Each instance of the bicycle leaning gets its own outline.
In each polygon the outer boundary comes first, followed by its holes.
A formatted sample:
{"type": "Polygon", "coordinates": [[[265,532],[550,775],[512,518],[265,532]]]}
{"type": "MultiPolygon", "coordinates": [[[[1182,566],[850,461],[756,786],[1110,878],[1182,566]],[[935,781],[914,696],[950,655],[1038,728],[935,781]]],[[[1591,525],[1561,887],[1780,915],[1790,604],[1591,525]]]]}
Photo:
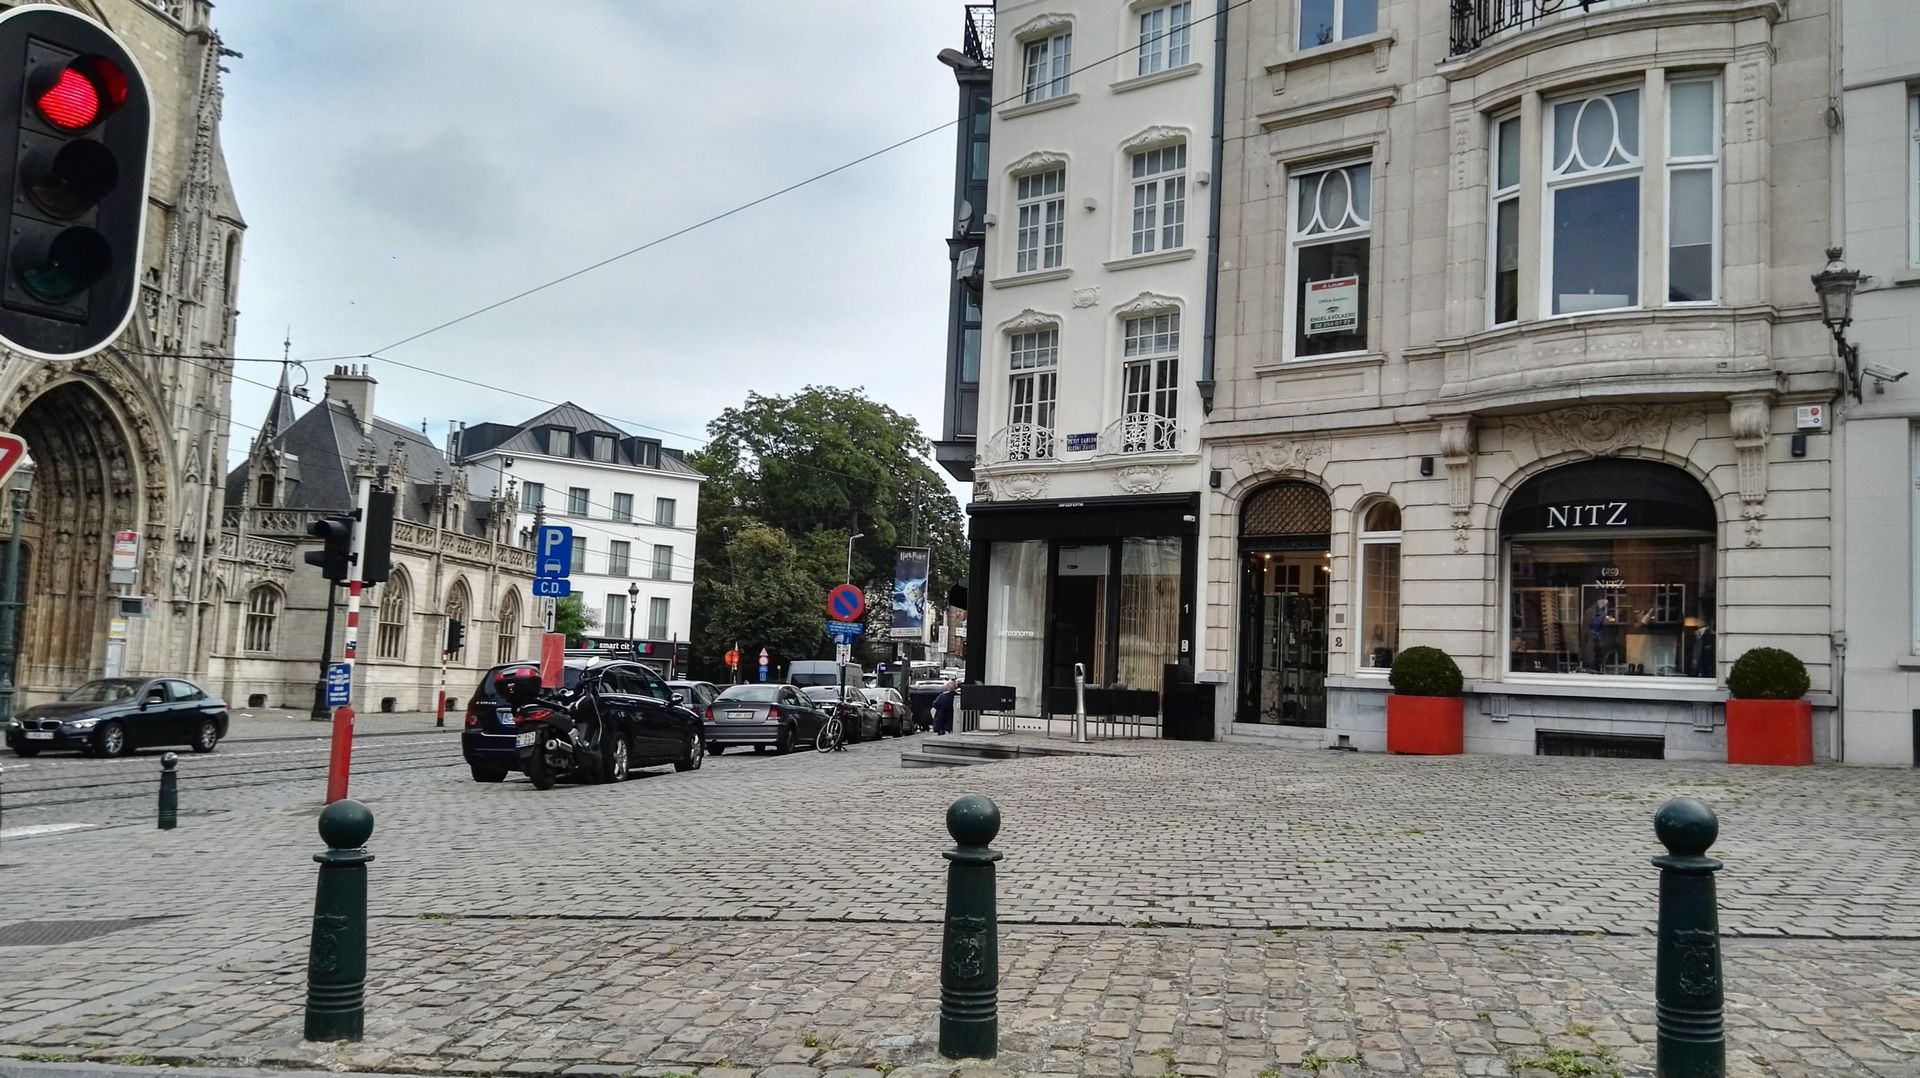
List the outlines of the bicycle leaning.
{"type": "Polygon", "coordinates": [[[816,736],[816,751],[823,753],[841,751],[846,751],[845,725],[840,715],[841,706],[837,706],[830,714],[816,736]]]}

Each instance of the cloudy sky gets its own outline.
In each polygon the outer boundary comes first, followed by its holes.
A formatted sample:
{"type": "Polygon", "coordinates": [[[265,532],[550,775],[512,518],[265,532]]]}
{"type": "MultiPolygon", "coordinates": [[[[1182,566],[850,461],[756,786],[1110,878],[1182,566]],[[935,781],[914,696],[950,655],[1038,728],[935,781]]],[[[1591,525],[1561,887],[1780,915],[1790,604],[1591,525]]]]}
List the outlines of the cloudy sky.
{"type": "MultiPolygon", "coordinates": [[[[668,3],[661,0],[409,0],[405,3],[229,0],[215,10],[216,27],[242,58],[228,61],[223,143],[246,221],[238,356],[277,356],[290,326],[295,358],[373,352],[445,320],[662,235],[951,118],[955,84],[934,53],[959,43],[964,12],[959,0],[743,0],[668,3]]],[[[709,419],[751,391],[786,394],[812,382],[856,387],[912,415],[937,437],[946,313],[944,231],[951,216],[953,135],[945,132],[584,277],[390,351],[394,359],[549,398],[574,400],[636,431],[660,427],[667,445],[696,446],[709,419]]],[[[541,404],[374,361],[380,415],[444,436],[449,421],[524,420],[541,404]]],[[[269,391],[237,382],[234,417],[252,425],[266,412],[269,391]]],[[[239,375],[272,383],[275,367],[241,363],[239,375]]],[[[311,369],[316,399],[329,362],[311,369]]]]}

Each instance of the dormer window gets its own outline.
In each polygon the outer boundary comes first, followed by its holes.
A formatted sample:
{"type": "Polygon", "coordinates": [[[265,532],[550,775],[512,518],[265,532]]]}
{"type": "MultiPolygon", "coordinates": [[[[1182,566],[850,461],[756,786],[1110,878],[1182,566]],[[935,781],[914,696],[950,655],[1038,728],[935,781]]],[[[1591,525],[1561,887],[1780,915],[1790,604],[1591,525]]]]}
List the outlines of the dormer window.
{"type": "Polygon", "coordinates": [[[270,508],[275,506],[276,485],[274,476],[270,474],[260,476],[259,485],[258,506],[270,508]]]}
{"type": "Polygon", "coordinates": [[[555,456],[569,457],[573,456],[572,441],[572,432],[568,430],[549,428],[547,440],[549,454],[555,456]]]}
{"type": "Polygon", "coordinates": [[[590,437],[590,454],[593,460],[601,462],[612,462],[614,455],[614,440],[605,434],[590,437]]]}

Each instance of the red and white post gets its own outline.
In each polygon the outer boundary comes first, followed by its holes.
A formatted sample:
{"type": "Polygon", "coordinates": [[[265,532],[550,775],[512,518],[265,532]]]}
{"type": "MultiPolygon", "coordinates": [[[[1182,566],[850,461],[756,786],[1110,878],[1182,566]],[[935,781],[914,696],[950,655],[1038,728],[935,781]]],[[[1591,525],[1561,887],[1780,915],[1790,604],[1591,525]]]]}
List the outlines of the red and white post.
{"type": "Polygon", "coordinates": [[[362,590],[360,552],[364,548],[367,509],[370,498],[372,474],[363,460],[356,469],[356,508],[350,559],[350,576],[343,648],[343,661],[348,668],[349,703],[335,709],[333,716],[327,799],[329,804],[347,797],[355,716],[351,703],[352,669],[356,661],[362,590]]]}
{"type": "MultiPolygon", "coordinates": [[[[441,654],[439,676],[439,685],[436,712],[436,727],[445,727],[447,670],[449,654],[444,645],[441,654]]],[[[445,640],[443,635],[443,645],[445,640]]]]}

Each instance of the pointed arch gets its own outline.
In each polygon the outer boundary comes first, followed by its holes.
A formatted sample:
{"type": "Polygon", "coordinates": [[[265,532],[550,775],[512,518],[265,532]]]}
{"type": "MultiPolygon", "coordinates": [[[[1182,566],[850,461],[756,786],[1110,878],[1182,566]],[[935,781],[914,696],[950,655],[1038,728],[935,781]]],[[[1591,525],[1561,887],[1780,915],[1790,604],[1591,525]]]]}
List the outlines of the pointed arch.
{"type": "Polygon", "coordinates": [[[377,606],[376,637],[374,654],[377,659],[406,661],[407,655],[407,632],[412,613],[410,578],[404,568],[396,566],[391,571],[388,581],[381,586],[377,606]]]}
{"type": "Polygon", "coordinates": [[[504,593],[498,605],[499,614],[496,628],[495,663],[502,664],[514,661],[519,658],[522,609],[518,591],[510,587],[504,593]]]}
{"type": "MultiPolygon", "coordinates": [[[[447,619],[470,624],[474,609],[471,590],[464,576],[456,577],[448,592],[444,613],[447,619]]],[[[449,664],[457,666],[466,664],[466,649],[463,642],[463,647],[448,656],[449,664]]]]}

